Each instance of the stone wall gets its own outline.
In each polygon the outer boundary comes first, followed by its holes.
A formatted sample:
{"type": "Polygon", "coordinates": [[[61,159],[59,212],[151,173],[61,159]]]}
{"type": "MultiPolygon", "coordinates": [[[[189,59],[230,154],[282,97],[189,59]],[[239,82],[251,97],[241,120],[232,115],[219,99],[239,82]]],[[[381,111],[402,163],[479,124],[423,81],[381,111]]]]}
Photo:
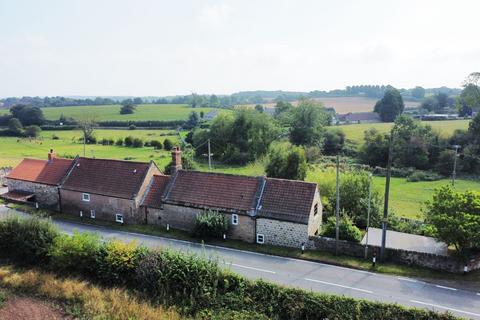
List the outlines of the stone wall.
{"type": "MultiPolygon", "coordinates": [[[[202,209],[180,206],[165,203],[163,209],[150,208],[146,208],[147,224],[159,224],[165,227],[168,223],[173,228],[188,231],[192,231],[195,225],[197,215],[203,211],[202,209]]],[[[255,242],[255,220],[249,216],[238,214],[238,224],[234,226],[231,222],[231,213],[224,213],[229,223],[229,228],[227,234],[228,238],[240,240],[248,242],[255,242]]]]}
{"type": "Polygon", "coordinates": [[[116,214],[122,214],[123,216],[124,223],[128,224],[139,223],[145,223],[145,216],[144,211],[139,209],[135,204],[134,200],[118,198],[94,194],[90,194],[90,201],[82,201],[82,192],[60,189],[62,212],[78,216],[81,210],[84,218],[90,218],[91,210],[95,210],[95,219],[110,221],[115,221],[116,217],[116,214]]]}
{"type": "MultiPolygon", "coordinates": [[[[452,255],[447,256],[418,252],[386,248],[385,252],[385,256],[388,261],[410,265],[414,265],[442,271],[457,273],[462,273],[466,264],[469,271],[480,270],[480,256],[471,257],[467,262],[452,255]]],[[[363,258],[365,253],[365,246],[361,244],[340,240],[338,243],[339,254],[363,258]]],[[[309,238],[308,245],[309,249],[324,251],[335,253],[335,239],[316,236],[309,238]]],[[[379,255],[381,247],[370,245],[368,247],[368,258],[371,259],[374,252],[379,255]]]]}
{"type": "Polygon", "coordinates": [[[59,211],[59,198],[58,187],[54,186],[36,183],[19,180],[11,179],[7,179],[7,186],[9,191],[14,191],[14,190],[30,192],[35,194],[35,201],[38,202],[40,208],[41,207],[59,211]]]}
{"type": "Polygon", "coordinates": [[[306,224],[302,224],[262,218],[257,218],[257,234],[264,234],[265,244],[290,247],[300,248],[303,243],[307,245],[309,239],[308,236],[308,227],[306,224]]]}
{"type": "Polygon", "coordinates": [[[3,167],[1,168],[0,169],[0,187],[7,184],[7,180],[6,177],[12,170],[12,168],[10,167],[3,167]]]}

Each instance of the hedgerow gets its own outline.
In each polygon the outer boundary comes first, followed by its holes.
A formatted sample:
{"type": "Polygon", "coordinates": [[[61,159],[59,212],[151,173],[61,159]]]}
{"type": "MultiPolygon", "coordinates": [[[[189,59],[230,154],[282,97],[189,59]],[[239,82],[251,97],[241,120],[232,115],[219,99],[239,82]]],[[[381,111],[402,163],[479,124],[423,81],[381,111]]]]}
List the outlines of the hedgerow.
{"type": "Polygon", "coordinates": [[[49,222],[36,219],[10,219],[0,221],[0,253],[18,263],[30,253],[29,262],[62,274],[68,271],[102,283],[108,286],[121,285],[138,292],[154,302],[169,306],[174,306],[184,314],[207,320],[211,314],[213,319],[232,319],[244,320],[253,319],[349,319],[356,320],[371,319],[448,320],[457,318],[449,314],[442,314],[427,310],[406,308],[398,305],[361,300],[340,296],[314,293],[298,289],[284,287],[260,280],[252,281],[219,267],[216,261],[190,254],[185,254],[169,250],[149,250],[134,243],[126,244],[117,240],[104,242],[98,241],[98,246],[93,244],[94,236],[75,235],[71,238],[59,234],[49,222]]]}

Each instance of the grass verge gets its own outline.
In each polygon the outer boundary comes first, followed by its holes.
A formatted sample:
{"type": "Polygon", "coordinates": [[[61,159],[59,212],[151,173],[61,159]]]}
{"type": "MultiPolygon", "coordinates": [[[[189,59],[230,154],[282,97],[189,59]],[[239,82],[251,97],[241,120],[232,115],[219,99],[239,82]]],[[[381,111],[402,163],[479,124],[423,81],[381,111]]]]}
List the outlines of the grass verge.
{"type": "Polygon", "coordinates": [[[155,306],[140,300],[133,294],[121,288],[103,288],[93,285],[88,282],[82,280],[71,278],[61,278],[48,273],[41,272],[34,269],[30,270],[19,270],[7,265],[0,266],[0,286],[16,293],[38,296],[49,300],[53,300],[64,305],[67,312],[80,319],[110,319],[114,320],[133,319],[181,319],[179,313],[173,309],[167,309],[160,306],[155,306]]]}

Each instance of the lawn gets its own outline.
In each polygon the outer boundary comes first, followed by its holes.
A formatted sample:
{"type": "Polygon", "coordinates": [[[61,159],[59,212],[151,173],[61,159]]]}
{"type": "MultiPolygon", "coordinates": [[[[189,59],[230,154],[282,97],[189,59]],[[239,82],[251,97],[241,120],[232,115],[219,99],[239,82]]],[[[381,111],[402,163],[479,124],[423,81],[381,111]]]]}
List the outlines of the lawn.
{"type": "MultiPolygon", "coordinates": [[[[140,121],[144,120],[159,121],[182,120],[187,119],[190,112],[195,111],[199,112],[203,111],[206,113],[213,109],[209,108],[192,108],[187,105],[175,104],[146,104],[137,106],[135,113],[126,115],[122,115],[119,113],[120,109],[120,105],[81,106],[59,107],[51,107],[41,108],[47,120],[58,120],[62,114],[66,117],[71,117],[75,119],[81,119],[87,117],[91,118],[92,117],[97,121],[140,121]]],[[[4,113],[8,113],[8,110],[0,110],[0,114],[4,113]]]]}
{"type": "MultiPolygon", "coordinates": [[[[349,139],[359,144],[363,144],[364,134],[365,131],[371,128],[376,128],[379,132],[386,133],[390,131],[394,123],[366,123],[364,124],[354,124],[335,126],[329,128],[337,128],[342,130],[345,134],[347,139],[349,139]]],[[[441,136],[447,137],[451,135],[457,129],[467,129],[469,124],[470,120],[450,120],[448,121],[424,121],[421,123],[430,125],[434,130],[440,132],[441,136]]]]}
{"type": "MultiPolygon", "coordinates": [[[[59,156],[66,157],[72,157],[76,155],[83,155],[83,144],[78,140],[82,138],[81,131],[43,131],[40,139],[22,139],[11,137],[0,137],[0,167],[5,166],[13,166],[17,164],[25,157],[45,159],[50,148],[53,148],[59,156]],[[60,139],[52,139],[54,135],[60,139]]],[[[155,150],[151,147],[137,148],[133,148],[113,146],[93,145],[86,145],[86,156],[90,157],[93,156],[100,158],[121,159],[125,159],[137,161],[147,161],[154,160],[161,169],[170,162],[170,153],[164,150],[155,150]]],[[[159,140],[163,142],[165,138],[171,139],[173,143],[178,143],[178,139],[174,131],[160,130],[95,130],[96,139],[109,138],[118,139],[130,135],[134,137],[139,137],[145,140],[159,140]]]]}

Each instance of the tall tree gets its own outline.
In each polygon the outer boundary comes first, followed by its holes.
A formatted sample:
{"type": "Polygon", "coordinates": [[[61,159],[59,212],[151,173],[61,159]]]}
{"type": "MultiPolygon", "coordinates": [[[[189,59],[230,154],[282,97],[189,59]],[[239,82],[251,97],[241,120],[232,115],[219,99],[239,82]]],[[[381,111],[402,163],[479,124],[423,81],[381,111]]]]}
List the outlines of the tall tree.
{"type": "Polygon", "coordinates": [[[291,108],[290,141],[296,145],[317,145],[321,144],[325,126],[330,125],[331,117],[326,111],[321,103],[311,100],[301,99],[298,106],[292,109],[291,108]]]}
{"type": "Polygon", "coordinates": [[[383,122],[393,122],[397,116],[403,112],[405,106],[402,98],[399,91],[392,87],[385,91],[383,98],[377,102],[374,108],[374,112],[378,113],[383,122]]]}
{"type": "Polygon", "coordinates": [[[297,180],[304,180],[307,172],[307,164],[305,154],[303,149],[289,145],[279,146],[270,149],[268,161],[266,168],[266,173],[268,177],[279,178],[297,180]]]}

